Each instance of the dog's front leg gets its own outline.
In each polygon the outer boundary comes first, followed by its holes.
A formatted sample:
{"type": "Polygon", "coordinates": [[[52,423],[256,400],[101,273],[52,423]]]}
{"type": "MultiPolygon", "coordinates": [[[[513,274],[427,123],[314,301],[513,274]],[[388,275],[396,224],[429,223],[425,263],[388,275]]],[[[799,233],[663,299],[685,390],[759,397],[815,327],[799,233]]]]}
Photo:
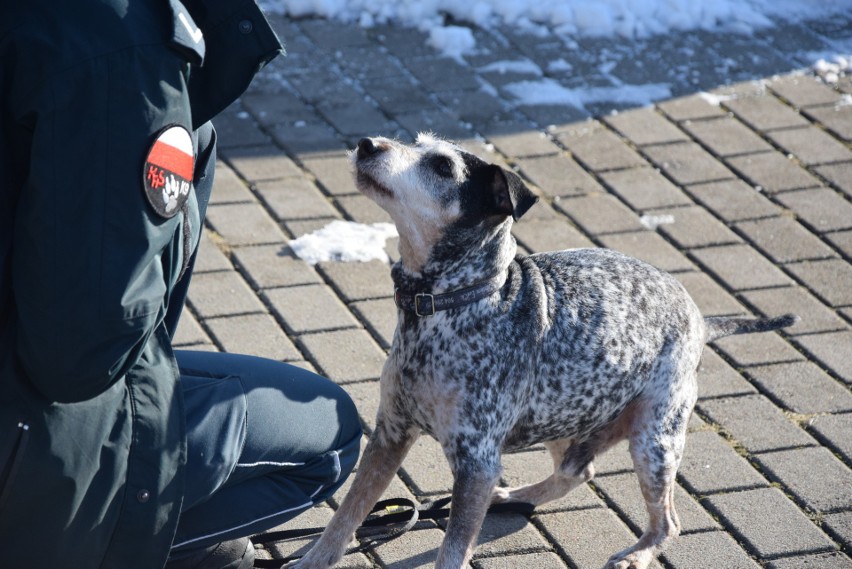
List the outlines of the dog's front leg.
{"type": "Polygon", "coordinates": [[[480,461],[470,462],[456,468],[452,494],[451,513],[445,538],[440,548],[435,569],[458,569],[464,567],[472,556],[480,530],[490,502],[493,490],[500,476],[499,454],[496,461],[485,463],[480,461]]]}
{"type": "Polygon", "coordinates": [[[294,567],[300,569],[324,569],[333,565],[342,558],[355,530],[368,514],[395,475],[408,451],[420,434],[417,429],[397,430],[388,427],[380,414],[376,428],[369,440],[358,467],[352,486],[321,537],[314,546],[294,567]]]}

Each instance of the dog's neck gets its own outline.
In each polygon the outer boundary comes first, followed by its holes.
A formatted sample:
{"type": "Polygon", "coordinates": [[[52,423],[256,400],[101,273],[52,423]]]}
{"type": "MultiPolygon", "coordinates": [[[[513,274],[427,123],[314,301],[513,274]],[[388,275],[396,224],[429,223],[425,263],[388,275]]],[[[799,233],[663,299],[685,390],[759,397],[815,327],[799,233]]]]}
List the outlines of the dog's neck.
{"type": "Polygon", "coordinates": [[[401,260],[393,266],[392,275],[395,287],[402,291],[440,293],[457,290],[504,274],[515,255],[517,247],[515,240],[511,233],[512,221],[509,219],[485,232],[481,226],[473,227],[450,227],[429,253],[426,261],[420,270],[412,270],[411,264],[406,262],[406,252],[400,247],[401,260]]]}

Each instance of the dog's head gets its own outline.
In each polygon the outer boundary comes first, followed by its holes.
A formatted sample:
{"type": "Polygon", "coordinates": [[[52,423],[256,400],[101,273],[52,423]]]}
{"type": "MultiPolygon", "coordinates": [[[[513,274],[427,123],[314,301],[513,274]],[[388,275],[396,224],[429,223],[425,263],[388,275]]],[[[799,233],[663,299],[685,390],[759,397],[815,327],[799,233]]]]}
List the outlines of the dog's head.
{"type": "Polygon", "coordinates": [[[412,146],[381,137],[361,139],[352,154],[357,189],[376,202],[391,215],[400,234],[400,247],[403,260],[414,268],[422,267],[432,250],[450,227],[463,227],[489,229],[510,219],[517,220],[539,199],[515,173],[485,162],[454,144],[427,134],[420,134],[412,146]]]}

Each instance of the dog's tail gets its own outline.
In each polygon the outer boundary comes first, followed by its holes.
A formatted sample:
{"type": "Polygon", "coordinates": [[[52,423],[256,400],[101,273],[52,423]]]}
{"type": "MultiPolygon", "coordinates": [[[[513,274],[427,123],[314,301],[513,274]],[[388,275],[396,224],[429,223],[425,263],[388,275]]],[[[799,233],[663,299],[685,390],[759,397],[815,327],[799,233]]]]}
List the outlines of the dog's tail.
{"type": "Polygon", "coordinates": [[[748,318],[726,317],[705,317],[704,320],[707,332],[707,342],[711,342],[719,338],[731,335],[771,331],[791,326],[800,320],[799,316],[792,314],[785,315],[773,318],[748,318]]]}

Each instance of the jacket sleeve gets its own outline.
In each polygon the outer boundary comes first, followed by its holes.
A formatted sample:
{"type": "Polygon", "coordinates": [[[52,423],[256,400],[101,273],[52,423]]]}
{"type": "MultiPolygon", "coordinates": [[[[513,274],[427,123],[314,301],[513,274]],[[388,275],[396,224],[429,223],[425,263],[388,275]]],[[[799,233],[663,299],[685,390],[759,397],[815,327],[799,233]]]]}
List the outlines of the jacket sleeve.
{"type": "MultiPolygon", "coordinates": [[[[29,69],[39,70],[40,76],[25,75],[23,70],[16,79],[26,96],[11,99],[13,121],[25,118],[31,129],[27,173],[16,208],[12,260],[12,284],[16,316],[16,356],[31,384],[49,400],[63,402],[83,401],[98,395],[122,377],[144,355],[147,340],[163,319],[182,262],[182,213],[170,219],[159,217],[145,198],[143,165],[156,134],[169,126],[180,125],[192,130],[186,79],[187,61],[165,43],[110,50],[47,74],[33,59],[29,69]]],[[[64,37],[66,50],[75,41],[64,37]]]]}

